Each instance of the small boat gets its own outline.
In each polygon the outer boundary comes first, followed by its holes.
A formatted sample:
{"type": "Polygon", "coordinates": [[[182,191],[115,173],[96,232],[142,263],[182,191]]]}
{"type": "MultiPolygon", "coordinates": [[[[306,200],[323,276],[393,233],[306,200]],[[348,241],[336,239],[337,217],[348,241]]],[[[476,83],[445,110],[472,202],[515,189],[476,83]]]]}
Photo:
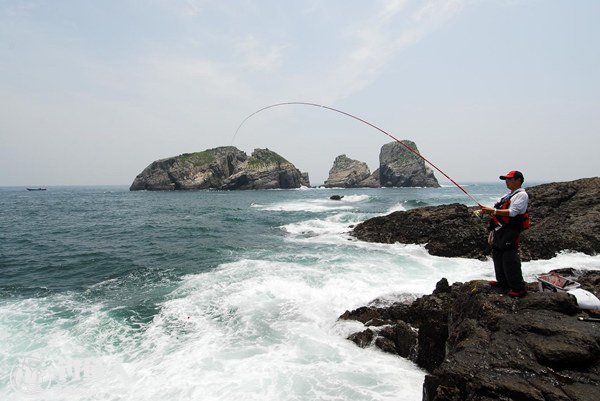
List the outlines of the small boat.
{"type": "Polygon", "coordinates": [[[25,188],[29,191],[46,191],[46,188],[42,188],[41,187],[37,188],[25,188]]]}

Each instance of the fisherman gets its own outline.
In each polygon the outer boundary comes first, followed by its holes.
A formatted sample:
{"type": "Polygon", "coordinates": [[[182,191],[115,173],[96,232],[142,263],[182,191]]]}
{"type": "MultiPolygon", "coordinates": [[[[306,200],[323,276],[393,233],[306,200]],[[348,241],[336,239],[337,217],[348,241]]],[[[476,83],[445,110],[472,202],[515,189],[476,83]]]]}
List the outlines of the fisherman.
{"type": "Polygon", "coordinates": [[[529,217],[527,212],[529,199],[528,195],[522,187],[525,178],[520,171],[513,170],[498,178],[505,181],[509,192],[505,195],[492,207],[481,205],[481,212],[491,216],[489,241],[492,246],[492,255],[496,280],[490,281],[491,285],[509,290],[508,295],[512,297],[523,297],[527,292],[521,269],[521,262],[518,250],[520,234],[523,229],[529,228],[529,217]]]}

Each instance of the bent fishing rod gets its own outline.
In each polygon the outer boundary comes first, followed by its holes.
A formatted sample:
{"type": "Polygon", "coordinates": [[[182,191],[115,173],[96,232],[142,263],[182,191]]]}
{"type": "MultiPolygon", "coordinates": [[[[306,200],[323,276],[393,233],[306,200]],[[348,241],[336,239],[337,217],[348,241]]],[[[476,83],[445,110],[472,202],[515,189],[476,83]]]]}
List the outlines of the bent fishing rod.
{"type": "Polygon", "coordinates": [[[232,143],[243,125],[252,117],[259,113],[272,108],[291,105],[300,105],[317,107],[336,112],[338,113],[354,119],[367,125],[381,132],[403,146],[413,154],[422,159],[445,177],[479,206],[484,206],[476,200],[473,196],[447,174],[433,163],[414,149],[391,134],[379,127],[361,118],[347,112],[331,107],[314,103],[306,102],[283,102],[281,103],[273,104],[260,109],[247,116],[240,124],[236,130],[234,135],[232,138],[232,143]]]}

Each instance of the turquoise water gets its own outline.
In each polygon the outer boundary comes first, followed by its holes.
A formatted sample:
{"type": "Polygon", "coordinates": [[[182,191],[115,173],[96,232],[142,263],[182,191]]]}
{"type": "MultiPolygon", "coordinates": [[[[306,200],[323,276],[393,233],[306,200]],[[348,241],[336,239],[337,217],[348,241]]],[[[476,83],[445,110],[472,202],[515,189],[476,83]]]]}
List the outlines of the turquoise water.
{"type": "MultiPolygon", "coordinates": [[[[270,191],[129,192],[126,187],[51,187],[45,192],[28,192],[23,188],[0,188],[0,399],[16,399],[212,400],[254,399],[259,400],[420,400],[424,372],[408,361],[371,349],[360,349],[344,338],[361,324],[336,321],[339,314],[382,296],[384,302],[410,298],[431,291],[442,276],[454,281],[492,276],[490,262],[432,257],[419,245],[361,243],[348,236],[349,227],[371,217],[420,206],[469,201],[455,187],[387,189],[313,189],[270,191]],[[345,195],[341,202],[328,199],[332,194],[345,195]]],[[[504,192],[502,184],[471,184],[467,188],[480,202],[489,204],[504,192]]],[[[566,253],[551,261],[554,267],[573,265],[595,268],[598,258],[566,253]]],[[[547,264],[532,262],[523,267],[529,275],[545,269],[547,264]]]]}

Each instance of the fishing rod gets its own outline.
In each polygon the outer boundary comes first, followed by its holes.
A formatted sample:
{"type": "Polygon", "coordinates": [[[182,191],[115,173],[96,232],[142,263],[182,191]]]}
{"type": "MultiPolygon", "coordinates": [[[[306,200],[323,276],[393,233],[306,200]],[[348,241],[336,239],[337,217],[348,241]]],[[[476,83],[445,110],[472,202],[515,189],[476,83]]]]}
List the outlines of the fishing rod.
{"type": "Polygon", "coordinates": [[[331,107],[314,103],[306,102],[283,102],[281,103],[273,104],[260,109],[247,116],[240,124],[236,130],[234,135],[232,138],[232,143],[243,125],[253,116],[261,112],[275,107],[291,105],[302,105],[323,108],[350,117],[371,127],[383,133],[403,146],[412,153],[422,159],[444,176],[479,206],[484,206],[476,200],[473,196],[447,174],[433,163],[422,155],[416,150],[401,141],[391,134],[379,127],[361,118],[347,112],[331,107]]]}

